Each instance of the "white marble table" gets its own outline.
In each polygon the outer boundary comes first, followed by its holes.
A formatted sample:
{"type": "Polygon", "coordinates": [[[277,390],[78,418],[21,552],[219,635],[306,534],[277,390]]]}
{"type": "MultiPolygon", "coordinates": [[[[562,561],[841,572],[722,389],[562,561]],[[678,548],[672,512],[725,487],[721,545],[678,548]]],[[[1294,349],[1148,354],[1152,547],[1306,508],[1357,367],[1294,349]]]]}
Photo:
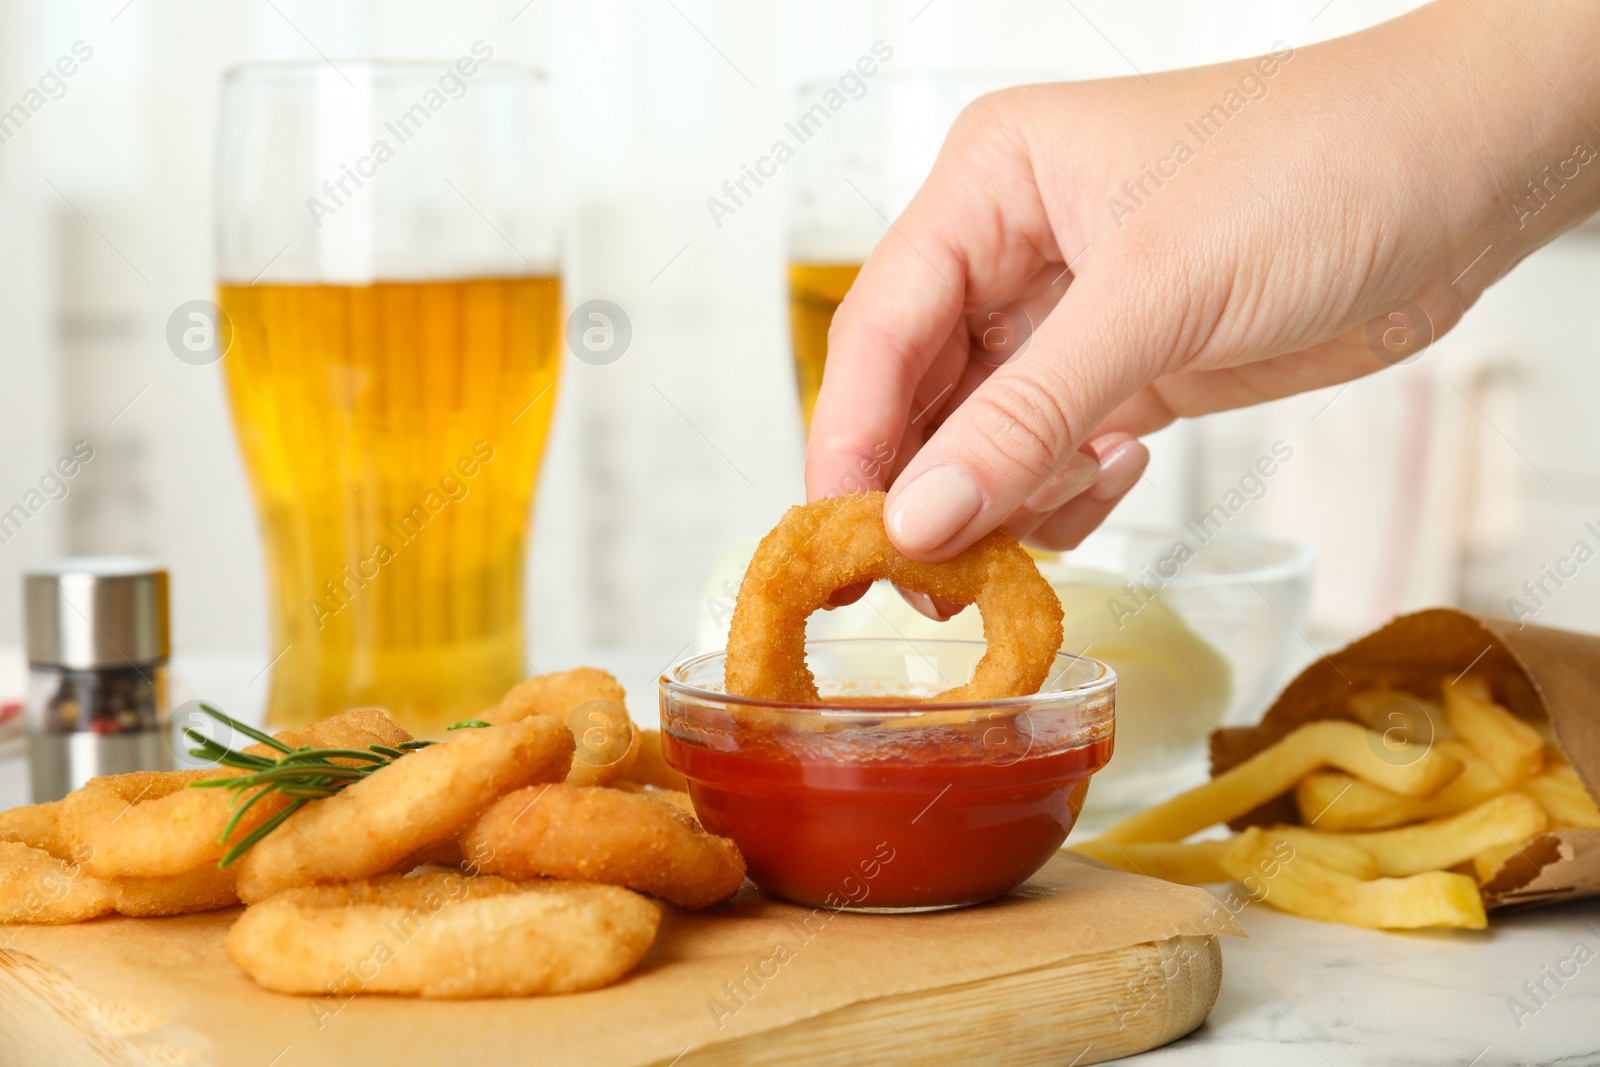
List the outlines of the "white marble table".
{"type": "MultiPolygon", "coordinates": [[[[1231,1067],[1402,1067],[1441,1064],[1469,1067],[1512,1067],[1551,1064],[1600,1066],[1600,899],[1497,917],[1489,931],[1400,934],[1359,930],[1295,918],[1252,903],[1238,915],[1250,938],[1223,938],[1224,976],[1220,997],[1208,1021],[1188,1038],[1127,1061],[1164,1067],[1215,1065],[1231,1067]],[[1557,971],[1581,944],[1588,962],[1567,964],[1568,978],[1557,971]],[[1528,1009],[1513,1015],[1513,997],[1528,1009]],[[1537,1000],[1524,985],[1532,982],[1537,1000]]],[[[256,686],[237,682],[254,674],[239,663],[190,661],[183,672],[183,696],[206,695],[241,717],[258,718],[263,695],[256,686]]],[[[648,693],[667,655],[597,656],[587,660],[615,671],[633,693],[648,693]]],[[[0,809],[27,801],[26,766],[15,749],[0,757],[0,809]]],[[[635,718],[648,722],[656,719],[653,699],[630,701],[635,718]]]]}
{"type": "Polygon", "coordinates": [[[1403,1067],[1440,1064],[1479,1067],[1600,1064],[1600,899],[1494,917],[1489,931],[1402,934],[1360,930],[1295,918],[1252,903],[1239,916],[1249,939],[1223,938],[1224,974],[1220,997],[1207,1022],[1188,1038],[1125,1062],[1174,1067],[1181,1065],[1300,1067],[1403,1067]],[[1588,963],[1567,962],[1565,979],[1556,970],[1582,944],[1588,963]],[[1542,982],[1546,990],[1532,999],[1523,984],[1542,982]],[[1512,1014],[1513,997],[1530,1010],[1512,1014]]]}

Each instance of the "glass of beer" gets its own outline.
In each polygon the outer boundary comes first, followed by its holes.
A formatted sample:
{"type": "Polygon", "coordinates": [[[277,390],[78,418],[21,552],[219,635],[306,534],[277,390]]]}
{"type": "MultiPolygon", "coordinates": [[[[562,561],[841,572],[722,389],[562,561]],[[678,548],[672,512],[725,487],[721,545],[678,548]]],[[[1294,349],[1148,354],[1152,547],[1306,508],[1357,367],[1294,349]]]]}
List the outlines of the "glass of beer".
{"type": "Polygon", "coordinates": [[[889,222],[903,211],[928,174],[949,127],[964,106],[983,93],[1021,79],[983,72],[904,73],[883,69],[868,77],[827,78],[805,83],[798,90],[787,129],[794,141],[794,170],[788,230],[788,290],[792,344],[803,422],[809,428],[825,365],[828,331],[835,311],[853,283],[866,256],[889,229],[889,222]]]}
{"type": "Polygon", "coordinates": [[[526,674],[521,592],[533,496],[552,416],[563,329],[551,125],[544,79],[534,71],[486,63],[493,51],[480,41],[467,56],[433,63],[269,64],[234,69],[224,85],[218,173],[219,356],[262,532],[271,618],[269,724],[293,726],[356,707],[381,706],[418,736],[438,736],[450,722],[473,717],[526,674]]]}

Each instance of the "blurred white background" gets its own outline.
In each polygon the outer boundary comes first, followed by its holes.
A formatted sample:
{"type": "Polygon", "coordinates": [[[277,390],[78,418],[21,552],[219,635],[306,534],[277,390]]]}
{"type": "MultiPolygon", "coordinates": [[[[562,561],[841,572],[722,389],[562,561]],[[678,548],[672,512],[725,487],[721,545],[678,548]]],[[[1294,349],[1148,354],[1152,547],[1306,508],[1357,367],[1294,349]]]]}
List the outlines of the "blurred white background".
{"type": "MultiPolygon", "coordinates": [[[[245,60],[360,56],[454,59],[481,38],[499,59],[543,67],[551,76],[565,189],[567,306],[598,296],[621,304],[633,321],[633,348],[608,367],[567,360],[538,506],[528,594],[533,665],[549,670],[592,648],[647,648],[664,659],[691,640],[705,576],[725,546],[757,536],[802,495],[802,447],[784,305],[784,189],[770,187],[717,229],[704,201],[770,143],[803,80],[836,75],[881,38],[895,48],[895,70],[986,69],[1071,78],[1121,75],[1263,52],[1279,40],[1298,46],[1372,24],[1412,5],[1377,0],[1189,2],[911,0],[880,5],[671,0],[457,0],[453,3],[151,0],[0,0],[0,107],[8,107],[79,40],[94,50],[65,87],[0,146],[0,511],[17,502],[77,439],[92,442],[95,460],[0,549],[0,646],[18,643],[20,570],[67,553],[132,552],[163,557],[173,568],[175,646],[187,652],[269,658],[258,533],[216,366],[194,367],[173,358],[163,334],[173,308],[213,292],[212,187],[220,73],[245,60]]],[[[1348,387],[1174,428],[1157,437],[1150,474],[1117,516],[1119,522],[1175,524],[1204,511],[1276,440],[1290,443],[1294,457],[1233,524],[1312,541],[1321,559],[1312,615],[1316,639],[1334,641],[1410,607],[1448,603],[1504,614],[1512,597],[1600,521],[1600,423],[1582,398],[1600,396],[1594,341],[1600,321],[1600,235],[1580,230],[1531,258],[1420,361],[1348,387]]],[[[1537,621],[1600,631],[1600,564],[1555,589],[1537,621]]]]}

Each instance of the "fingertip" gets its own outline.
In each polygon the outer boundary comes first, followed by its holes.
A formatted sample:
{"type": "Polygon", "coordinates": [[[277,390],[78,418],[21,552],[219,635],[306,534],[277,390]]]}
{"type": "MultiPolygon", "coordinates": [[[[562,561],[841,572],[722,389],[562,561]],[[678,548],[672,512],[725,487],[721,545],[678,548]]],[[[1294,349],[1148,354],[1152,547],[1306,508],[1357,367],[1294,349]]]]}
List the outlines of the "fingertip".
{"type": "Polygon", "coordinates": [[[851,441],[817,445],[814,449],[809,446],[805,477],[808,501],[852,493],[883,489],[887,474],[883,445],[864,445],[851,441]]]}
{"type": "Polygon", "coordinates": [[[833,592],[829,597],[825,606],[826,610],[847,606],[858,601],[867,593],[871,586],[871,582],[861,582],[841,587],[833,592]]]}
{"type": "Polygon", "coordinates": [[[1142,476],[1148,460],[1148,451],[1140,441],[1105,442],[1103,450],[1097,450],[1097,455],[1105,455],[1107,467],[1103,468],[1102,478],[1088,491],[1070,500],[1037,526],[1023,541],[1029,546],[1051,551],[1066,551],[1077,548],[1086,537],[1102,524],[1142,476]]]}
{"type": "Polygon", "coordinates": [[[897,483],[891,490],[885,506],[885,527],[891,541],[906,556],[920,561],[939,562],[956,554],[977,538],[968,530],[984,508],[984,495],[976,480],[964,470],[954,465],[938,465],[923,471],[906,484],[897,483]]]}
{"type": "Polygon", "coordinates": [[[945,622],[961,611],[964,606],[953,603],[945,599],[917,591],[901,588],[897,586],[896,590],[903,600],[924,616],[936,622],[945,622]]]}

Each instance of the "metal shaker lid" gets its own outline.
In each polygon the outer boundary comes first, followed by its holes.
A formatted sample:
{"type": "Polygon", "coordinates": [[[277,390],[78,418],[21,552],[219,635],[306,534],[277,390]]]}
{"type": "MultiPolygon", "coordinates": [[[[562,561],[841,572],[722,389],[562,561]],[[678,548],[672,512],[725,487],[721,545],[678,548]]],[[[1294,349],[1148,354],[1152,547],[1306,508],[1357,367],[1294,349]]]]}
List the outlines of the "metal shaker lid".
{"type": "Polygon", "coordinates": [[[127,557],[77,557],[24,572],[25,640],[27,660],[36,665],[86,669],[148,664],[169,658],[168,572],[153,561],[127,557]]]}

